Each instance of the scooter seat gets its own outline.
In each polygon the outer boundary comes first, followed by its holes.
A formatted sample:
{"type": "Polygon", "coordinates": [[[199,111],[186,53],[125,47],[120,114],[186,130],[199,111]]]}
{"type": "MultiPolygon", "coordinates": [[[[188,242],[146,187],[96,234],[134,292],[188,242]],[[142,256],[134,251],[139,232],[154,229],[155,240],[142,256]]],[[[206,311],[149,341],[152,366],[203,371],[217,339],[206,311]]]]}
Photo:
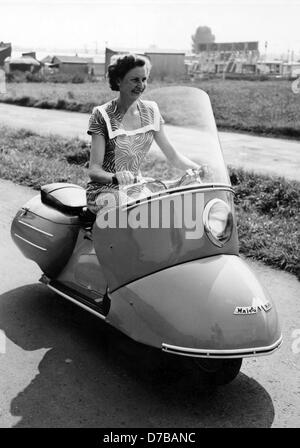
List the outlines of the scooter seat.
{"type": "Polygon", "coordinates": [[[53,184],[48,184],[41,187],[41,201],[45,204],[58,210],[64,213],[74,215],[79,215],[82,211],[83,207],[86,207],[86,193],[85,189],[76,184],[64,183],[51,183],[53,184]]]}

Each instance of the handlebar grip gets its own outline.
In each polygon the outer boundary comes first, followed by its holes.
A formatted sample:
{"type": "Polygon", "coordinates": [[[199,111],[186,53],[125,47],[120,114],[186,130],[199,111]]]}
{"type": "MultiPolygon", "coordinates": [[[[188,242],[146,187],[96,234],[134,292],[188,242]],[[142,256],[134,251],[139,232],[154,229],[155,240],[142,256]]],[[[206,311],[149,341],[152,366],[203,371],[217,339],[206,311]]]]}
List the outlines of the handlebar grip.
{"type": "MultiPolygon", "coordinates": [[[[112,177],[112,184],[115,185],[119,185],[119,183],[116,175],[114,174],[112,177]]],[[[138,176],[134,176],[134,180],[133,182],[134,184],[138,182],[138,176]]]]}

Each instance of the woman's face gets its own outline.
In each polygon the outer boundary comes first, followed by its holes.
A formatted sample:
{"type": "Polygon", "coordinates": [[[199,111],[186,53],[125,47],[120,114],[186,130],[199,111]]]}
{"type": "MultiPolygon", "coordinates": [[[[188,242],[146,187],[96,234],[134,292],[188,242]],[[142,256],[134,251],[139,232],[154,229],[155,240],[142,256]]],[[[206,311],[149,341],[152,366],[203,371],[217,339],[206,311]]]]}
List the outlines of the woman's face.
{"type": "Polygon", "coordinates": [[[146,65],[141,67],[136,67],[127,72],[123,79],[119,80],[119,90],[121,95],[131,99],[135,100],[142,94],[146,87],[149,74],[146,65]]]}

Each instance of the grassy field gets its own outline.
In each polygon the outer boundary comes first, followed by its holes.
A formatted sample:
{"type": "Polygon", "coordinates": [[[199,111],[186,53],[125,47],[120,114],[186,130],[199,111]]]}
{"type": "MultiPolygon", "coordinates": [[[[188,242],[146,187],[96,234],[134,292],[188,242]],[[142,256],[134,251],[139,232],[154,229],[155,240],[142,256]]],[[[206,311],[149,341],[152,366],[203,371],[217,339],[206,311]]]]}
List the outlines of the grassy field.
{"type": "MultiPolygon", "coordinates": [[[[222,129],[250,132],[257,134],[300,138],[300,96],[293,93],[291,89],[291,82],[282,80],[258,81],[230,80],[204,80],[183,85],[190,85],[205,90],[210,96],[218,127],[222,129]]],[[[99,82],[79,84],[39,83],[7,83],[7,95],[1,97],[0,101],[34,107],[63,109],[90,113],[94,106],[105,102],[118,94],[110,90],[106,82],[99,82]]],[[[162,112],[167,123],[178,125],[189,125],[186,113],[181,111],[181,105],[182,97],[174,98],[174,105],[162,104],[162,112]]],[[[148,92],[168,84],[149,83],[148,92]]]]}
{"type": "MultiPolygon", "coordinates": [[[[299,260],[300,242],[300,182],[287,182],[283,178],[263,176],[231,168],[229,173],[236,193],[235,199],[240,245],[240,252],[249,257],[262,261],[271,266],[296,274],[300,281],[300,264],[299,260]]],[[[0,177],[37,189],[43,184],[54,182],[73,182],[85,186],[88,178],[86,169],[89,157],[89,148],[86,143],[77,139],[70,140],[57,137],[43,137],[26,130],[17,131],[0,126],[1,137],[0,142],[0,177]]],[[[148,157],[142,168],[144,175],[160,178],[169,177],[173,174],[177,176],[178,172],[163,161],[158,161],[148,157]]]]}

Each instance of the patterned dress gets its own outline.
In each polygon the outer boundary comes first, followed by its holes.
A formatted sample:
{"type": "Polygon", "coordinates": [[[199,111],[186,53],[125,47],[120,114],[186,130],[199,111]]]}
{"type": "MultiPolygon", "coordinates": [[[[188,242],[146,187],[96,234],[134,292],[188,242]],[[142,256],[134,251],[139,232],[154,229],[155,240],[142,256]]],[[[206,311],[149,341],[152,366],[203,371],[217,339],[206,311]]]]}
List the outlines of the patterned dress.
{"type": "MultiPolygon", "coordinates": [[[[129,171],[135,175],[140,175],[140,166],[149,150],[154,138],[154,132],[159,130],[163,121],[156,103],[152,101],[146,101],[138,100],[137,105],[141,124],[140,128],[132,130],[126,130],[123,125],[121,115],[119,111],[116,98],[103,105],[95,107],[89,121],[89,125],[87,133],[90,135],[94,134],[103,135],[105,139],[105,151],[102,168],[106,171],[112,173],[125,170],[129,171]]],[[[106,202],[107,194],[113,194],[117,205],[122,201],[122,192],[117,185],[110,183],[105,184],[92,181],[88,183],[86,192],[88,208],[95,214],[102,210],[106,202]]]]}

